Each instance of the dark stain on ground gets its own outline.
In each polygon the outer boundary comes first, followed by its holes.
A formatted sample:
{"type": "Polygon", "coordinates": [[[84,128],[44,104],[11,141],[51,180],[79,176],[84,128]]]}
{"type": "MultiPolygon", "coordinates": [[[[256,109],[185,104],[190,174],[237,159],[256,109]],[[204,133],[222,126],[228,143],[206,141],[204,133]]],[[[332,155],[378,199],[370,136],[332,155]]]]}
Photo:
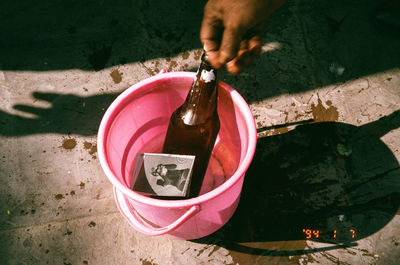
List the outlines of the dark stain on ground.
{"type": "Polygon", "coordinates": [[[122,73],[119,72],[118,69],[113,70],[110,74],[110,75],[112,78],[115,84],[117,84],[121,82],[122,80],[122,73]]]}
{"type": "Polygon", "coordinates": [[[98,71],[104,68],[105,68],[106,65],[111,55],[112,47],[112,45],[103,45],[102,47],[93,49],[91,54],[89,55],[88,56],[88,60],[91,65],[95,71],[98,71]]]}
{"type": "Polygon", "coordinates": [[[154,71],[152,72],[159,73],[160,71],[160,67],[159,69],[160,63],[157,59],[157,61],[153,62],[154,66],[154,71]]]}
{"type": "Polygon", "coordinates": [[[200,50],[198,50],[194,52],[194,58],[195,60],[199,60],[202,54],[202,51],[200,50]]]}
{"type": "Polygon", "coordinates": [[[89,154],[91,155],[94,160],[97,157],[94,155],[97,151],[97,145],[95,144],[93,144],[89,142],[85,141],[84,144],[84,148],[87,150],[89,150],[89,154]]]}
{"type": "Polygon", "coordinates": [[[159,72],[157,68],[154,70],[149,67],[148,67],[144,64],[142,63],[143,68],[145,69],[148,74],[148,75],[152,76],[157,74],[159,72]]]}
{"type": "Polygon", "coordinates": [[[85,184],[86,183],[82,182],[79,184],[80,188],[80,189],[84,189],[85,188],[85,184]]]}
{"type": "Polygon", "coordinates": [[[326,108],[322,105],[322,101],[318,97],[318,104],[316,105],[312,104],[311,108],[312,110],[313,118],[315,122],[328,121],[337,121],[339,116],[339,115],[338,111],[336,107],[332,106],[332,102],[328,100],[326,103],[328,106],[328,108],[326,108]]]}
{"type": "Polygon", "coordinates": [[[87,225],[90,227],[95,227],[96,225],[97,224],[93,221],[92,221],[87,225]]]}
{"type": "Polygon", "coordinates": [[[76,140],[73,138],[66,138],[68,139],[64,139],[62,145],[63,148],[69,150],[73,149],[77,144],[76,140]]]}
{"type": "Polygon", "coordinates": [[[187,60],[190,55],[190,53],[188,52],[184,52],[182,55],[182,59],[186,60],[186,58],[187,60]]]}
{"type": "Polygon", "coordinates": [[[72,233],[73,232],[67,229],[66,233],[63,235],[71,235],[72,233]]]}
{"type": "Polygon", "coordinates": [[[64,198],[65,198],[63,194],[57,194],[53,196],[56,198],[54,199],[60,200],[64,198]]]}
{"type": "Polygon", "coordinates": [[[142,263],[142,265],[157,265],[157,264],[152,262],[152,260],[148,261],[150,260],[144,259],[140,259],[140,260],[142,263]]]}
{"type": "Polygon", "coordinates": [[[176,61],[175,60],[171,60],[168,67],[168,71],[171,71],[178,65],[176,61]]]}

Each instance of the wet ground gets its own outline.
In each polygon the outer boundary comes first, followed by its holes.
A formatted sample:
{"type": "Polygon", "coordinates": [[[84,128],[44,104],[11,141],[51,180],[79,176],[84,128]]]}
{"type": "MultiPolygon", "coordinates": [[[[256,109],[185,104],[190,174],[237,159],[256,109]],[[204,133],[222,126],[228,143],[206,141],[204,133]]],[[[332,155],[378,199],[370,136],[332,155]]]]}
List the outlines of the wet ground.
{"type": "Polygon", "coordinates": [[[96,136],[100,119],[113,99],[128,87],[165,69],[172,71],[193,71],[198,66],[201,50],[198,38],[203,2],[173,1],[152,3],[145,1],[68,1],[32,1],[25,3],[5,0],[0,3],[0,97],[2,104],[0,113],[0,264],[138,264],[143,265],[188,264],[399,264],[400,256],[400,52],[400,9],[396,1],[312,1],[290,0],[270,18],[265,28],[263,54],[256,64],[237,77],[222,72],[221,79],[239,91],[249,104],[254,115],[259,133],[255,157],[246,175],[239,206],[231,220],[217,232],[204,238],[189,241],[147,236],[135,231],[118,211],[113,196],[112,186],[101,169],[97,156],[96,136]]]}

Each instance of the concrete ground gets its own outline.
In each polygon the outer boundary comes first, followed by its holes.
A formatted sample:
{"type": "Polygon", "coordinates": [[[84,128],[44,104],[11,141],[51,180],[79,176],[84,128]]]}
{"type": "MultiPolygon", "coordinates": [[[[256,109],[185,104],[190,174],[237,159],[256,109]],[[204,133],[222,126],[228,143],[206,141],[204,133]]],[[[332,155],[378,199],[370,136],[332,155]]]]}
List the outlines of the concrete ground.
{"type": "Polygon", "coordinates": [[[139,264],[143,265],[186,264],[400,264],[400,48],[399,7],[395,1],[364,1],[290,0],[270,18],[265,28],[263,54],[256,64],[237,77],[223,72],[221,78],[241,93],[251,107],[259,130],[259,138],[255,156],[246,176],[239,207],[231,220],[214,234],[201,239],[189,241],[147,236],[135,231],[119,212],[115,204],[111,184],[101,169],[97,156],[96,134],[101,117],[114,98],[128,87],[164,69],[171,71],[194,71],[198,65],[201,48],[198,36],[204,1],[50,1],[17,1],[3,0],[0,4],[0,139],[0,264],[139,264]]]}

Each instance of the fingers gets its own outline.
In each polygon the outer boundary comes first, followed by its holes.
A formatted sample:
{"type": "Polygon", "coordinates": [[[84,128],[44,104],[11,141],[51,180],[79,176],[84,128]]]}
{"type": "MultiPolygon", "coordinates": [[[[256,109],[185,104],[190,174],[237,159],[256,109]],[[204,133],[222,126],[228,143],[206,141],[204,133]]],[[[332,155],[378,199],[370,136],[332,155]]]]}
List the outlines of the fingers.
{"type": "Polygon", "coordinates": [[[222,68],[225,64],[233,59],[237,56],[238,52],[241,47],[241,41],[243,36],[244,30],[237,28],[224,28],[218,21],[213,19],[214,18],[206,17],[203,20],[201,29],[200,38],[203,44],[203,48],[206,52],[209,60],[212,65],[217,69],[222,68]]]}
{"type": "Polygon", "coordinates": [[[48,109],[35,107],[24,105],[14,105],[13,108],[20,111],[33,114],[40,116],[46,116],[44,115],[48,114],[48,109]]]}
{"type": "Polygon", "coordinates": [[[209,0],[205,6],[203,19],[200,34],[200,38],[207,55],[210,62],[217,70],[225,66],[232,73],[238,73],[245,67],[251,64],[255,58],[259,57],[261,53],[261,38],[260,38],[264,23],[271,12],[279,7],[285,0],[270,0],[266,1],[252,0],[245,1],[221,0],[209,0]]]}
{"type": "Polygon", "coordinates": [[[241,72],[243,68],[251,65],[255,59],[259,57],[261,53],[262,42],[261,39],[261,33],[263,28],[263,24],[260,24],[250,30],[242,27],[227,23],[225,28],[218,20],[206,15],[203,19],[200,35],[200,38],[203,44],[203,49],[207,52],[208,59],[215,69],[221,69],[224,65],[230,73],[237,74],[241,72]]]}
{"type": "Polygon", "coordinates": [[[229,72],[233,74],[238,74],[246,67],[250,67],[248,66],[252,65],[255,60],[256,59],[260,57],[262,49],[262,44],[261,37],[259,36],[255,36],[248,41],[242,41],[242,43],[247,43],[245,44],[241,44],[241,47],[236,57],[232,60],[226,64],[226,67],[229,72]]]}
{"type": "Polygon", "coordinates": [[[200,31],[200,39],[203,45],[203,49],[207,52],[208,59],[215,69],[220,69],[228,62],[235,58],[240,48],[242,39],[245,31],[245,27],[240,27],[237,21],[233,21],[230,23],[222,20],[220,12],[210,5],[206,5],[205,12],[200,31]]]}
{"type": "MultiPolygon", "coordinates": [[[[48,114],[49,110],[45,108],[36,107],[25,105],[21,105],[17,104],[19,105],[14,105],[13,108],[20,111],[33,114],[40,116],[44,116],[48,114]]],[[[60,97],[60,94],[54,93],[53,93],[33,92],[32,94],[35,99],[41,100],[49,102],[53,102],[56,98],[60,97]]]]}
{"type": "Polygon", "coordinates": [[[61,94],[53,93],[47,93],[37,92],[33,92],[33,97],[37,99],[46,101],[51,102],[52,102],[57,98],[61,96],[61,94]]]}
{"type": "Polygon", "coordinates": [[[244,32],[244,30],[240,27],[227,27],[224,31],[218,55],[219,63],[223,65],[237,57],[241,44],[244,32]]]}
{"type": "MultiPolygon", "coordinates": [[[[221,44],[220,46],[218,40],[204,39],[205,33],[204,33],[202,41],[203,43],[203,49],[207,52],[208,59],[215,69],[219,69],[226,65],[228,70],[232,73],[238,72],[229,66],[230,65],[234,65],[236,61],[241,60],[241,56],[249,57],[248,53],[252,53],[254,52],[257,45],[253,41],[249,41],[245,39],[242,39],[244,31],[239,29],[231,28],[227,28],[223,33],[221,44]],[[228,66],[228,61],[230,63],[228,66]]],[[[253,53],[257,57],[259,56],[259,53],[253,53]]],[[[244,65],[250,65],[252,61],[250,62],[244,65]]]]}

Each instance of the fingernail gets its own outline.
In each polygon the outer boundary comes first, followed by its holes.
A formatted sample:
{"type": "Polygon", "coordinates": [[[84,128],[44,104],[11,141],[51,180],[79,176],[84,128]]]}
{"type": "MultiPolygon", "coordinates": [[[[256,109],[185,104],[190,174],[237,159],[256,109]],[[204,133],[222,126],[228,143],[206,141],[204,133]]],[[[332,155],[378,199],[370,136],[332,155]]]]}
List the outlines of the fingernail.
{"type": "Polygon", "coordinates": [[[204,43],[203,46],[203,50],[206,52],[208,52],[212,49],[210,44],[204,43]]]}

